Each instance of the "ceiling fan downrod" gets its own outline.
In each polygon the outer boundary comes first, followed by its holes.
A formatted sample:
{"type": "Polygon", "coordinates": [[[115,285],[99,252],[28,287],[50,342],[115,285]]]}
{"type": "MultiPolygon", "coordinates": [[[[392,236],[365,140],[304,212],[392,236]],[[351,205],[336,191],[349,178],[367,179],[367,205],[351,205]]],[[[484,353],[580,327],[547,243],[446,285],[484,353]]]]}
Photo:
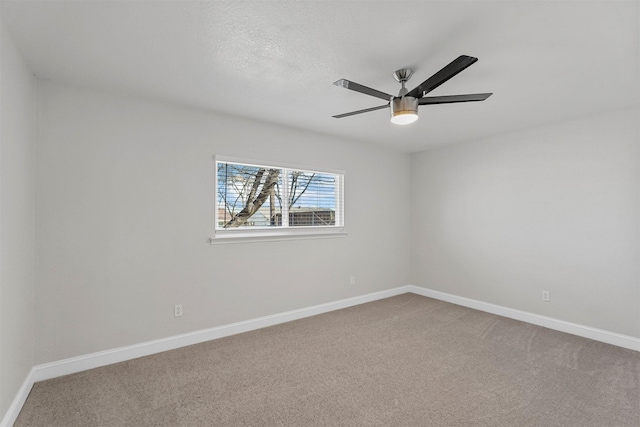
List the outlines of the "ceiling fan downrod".
{"type": "Polygon", "coordinates": [[[398,96],[401,97],[409,93],[404,84],[409,80],[413,73],[411,69],[402,69],[396,70],[393,74],[394,79],[402,85],[401,89],[398,96]]]}

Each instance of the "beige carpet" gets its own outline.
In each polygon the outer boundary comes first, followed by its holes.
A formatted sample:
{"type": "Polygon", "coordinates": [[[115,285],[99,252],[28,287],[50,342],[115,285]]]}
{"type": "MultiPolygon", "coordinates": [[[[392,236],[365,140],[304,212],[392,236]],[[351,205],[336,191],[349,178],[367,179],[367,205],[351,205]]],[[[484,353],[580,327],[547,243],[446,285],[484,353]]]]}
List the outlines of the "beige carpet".
{"type": "Polygon", "coordinates": [[[640,426],[640,353],[411,294],[404,295],[234,336],[38,383],[29,396],[15,426],[432,426],[640,426]]]}

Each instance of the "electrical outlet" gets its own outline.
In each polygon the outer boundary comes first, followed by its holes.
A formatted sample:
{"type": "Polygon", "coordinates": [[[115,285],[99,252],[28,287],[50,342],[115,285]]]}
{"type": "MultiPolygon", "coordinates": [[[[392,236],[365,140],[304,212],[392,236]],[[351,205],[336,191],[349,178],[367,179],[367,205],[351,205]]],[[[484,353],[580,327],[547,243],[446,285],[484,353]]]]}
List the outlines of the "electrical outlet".
{"type": "Polygon", "coordinates": [[[546,302],[550,302],[550,292],[548,291],[542,291],[542,300],[546,302]]]}
{"type": "Polygon", "coordinates": [[[182,304],[178,304],[174,306],[174,317],[178,317],[182,316],[183,312],[183,309],[182,304]]]}
{"type": "Polygon", "coordinates": [[[356,281],[356,280],[355,276],[351,276],[350,279],[350,285],[355,285],[356,281]]]}

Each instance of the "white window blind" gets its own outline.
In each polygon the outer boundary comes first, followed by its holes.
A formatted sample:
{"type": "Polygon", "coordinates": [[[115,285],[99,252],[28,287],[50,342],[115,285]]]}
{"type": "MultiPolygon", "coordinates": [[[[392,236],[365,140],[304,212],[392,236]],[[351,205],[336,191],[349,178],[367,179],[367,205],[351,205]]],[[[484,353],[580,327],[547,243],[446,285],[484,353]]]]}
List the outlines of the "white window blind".
{"type": "Polygon", "coordinates": [[[216,158],[216,184],[217,194],[215,206],[215,237],[271,235],[275,233],[279,235],[288,234],[335,232],[344,226],[344,174],[336,172],[312,170],[301,168],[240,161],[216,158]]]}

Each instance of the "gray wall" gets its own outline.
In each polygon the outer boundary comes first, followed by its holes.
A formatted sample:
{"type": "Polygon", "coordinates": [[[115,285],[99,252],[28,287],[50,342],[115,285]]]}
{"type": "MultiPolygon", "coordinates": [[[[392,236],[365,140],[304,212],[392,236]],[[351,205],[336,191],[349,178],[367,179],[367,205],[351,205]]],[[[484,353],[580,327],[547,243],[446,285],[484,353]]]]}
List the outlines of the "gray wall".
{"type": "Polygon", "coordinates": [[[569,122],[541,127],[485,140],[414,154],[411,159],[411,186],[412,200],[411,283],[431,289],[640,338],[639,241],[639,113],[638,108],[601,114],[569,122]],[[551,302],[542,302],[541,290],[551,291],[551,302]]]}
{"type": "Polygon", "coordinates": [[[34,276],[34,151],[36,108],[36,85],[33,76],[27,68],[4,28],[0,28],[0,89],[1,93],[0,120],[0,421],[7,410],[34,364],[34,310],[33,306],[34,276]]]}
{"type": "Polygon", "coordinates": [[[409,229],[403,225],[409,221],[409,155],[374,148],[368,145],[162,103],[39,82],[39,132],[37,168],[37,295],[37,364],[151,340],[406,285],[409,280],[409,229]],[[214,154],[345,170],[346,238],[294,241],[208,245],[214,223],[214,154]],[[173,304],[183,304],[184,316],[173,318],[173,304]],[[356,276],[356,285],[349,285],[349,276],[356,276]]]}

